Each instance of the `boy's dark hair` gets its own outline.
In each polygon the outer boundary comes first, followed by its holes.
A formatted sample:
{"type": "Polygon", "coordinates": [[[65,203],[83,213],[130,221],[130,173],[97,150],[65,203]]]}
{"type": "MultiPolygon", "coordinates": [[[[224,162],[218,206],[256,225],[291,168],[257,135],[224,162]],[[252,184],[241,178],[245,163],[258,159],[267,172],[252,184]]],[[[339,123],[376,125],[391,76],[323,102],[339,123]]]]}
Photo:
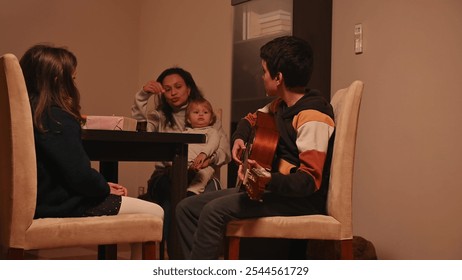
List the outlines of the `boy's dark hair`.
{"type": "Polygon", "coordinates": [[[278,73],[282,73],[287,89],[293,89],[302,87],[306,87],[311,77],[313,65],[313,52],[309,42],[294,36],[283,36],[272,40],[264,45],[260,49],[260,58],[265,61],[269,72],[272,78],[275,78],[278,73]]]}

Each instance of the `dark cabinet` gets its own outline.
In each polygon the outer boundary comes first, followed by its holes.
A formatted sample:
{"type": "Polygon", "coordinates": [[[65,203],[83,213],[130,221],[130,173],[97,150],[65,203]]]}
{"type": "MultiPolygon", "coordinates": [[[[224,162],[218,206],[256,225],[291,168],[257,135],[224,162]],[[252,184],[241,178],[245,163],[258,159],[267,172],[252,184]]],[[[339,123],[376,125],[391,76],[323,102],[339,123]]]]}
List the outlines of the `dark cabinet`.
{"type": "Polygon", "coordinates": [[[331,90],[331,54],[332,32],[332,0],[293,0],[293,35],[297,36],[306,40],[311,44],[314,54],[314,62],[313,73],[310,81],[308,87],[320,90],[328,100],[330,100],[331,90]]]}

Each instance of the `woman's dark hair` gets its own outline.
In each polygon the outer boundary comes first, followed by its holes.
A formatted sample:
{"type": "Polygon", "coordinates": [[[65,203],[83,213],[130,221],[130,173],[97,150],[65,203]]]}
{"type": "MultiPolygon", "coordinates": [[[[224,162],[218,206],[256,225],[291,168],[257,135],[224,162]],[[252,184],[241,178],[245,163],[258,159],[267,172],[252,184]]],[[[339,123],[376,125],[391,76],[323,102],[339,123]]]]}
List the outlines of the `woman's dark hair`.
{"type": "Polygon", "coordinates": [[[284,37],[279,37],[267,43],[260,48],[260,58],[266,62],[266,65],[271,76],[274,79],[278,73],[282,73],[287,89],[293,89],[302,87],[306,87],[311,77],[313,65],[313,52],[309,43],[302,39],[292,36],[282,36],[284,37]]]}
{"type": "MultiPolygon", "coordinates": [[[[174,68],[169,68],[163,71],[158,77],[156,81],[162,84],[163,80],[168,76],[175,74],[181,76],[184,81],[186,85],[190,90],[190,94],[188,98],[188,101],[204,97],[198,88],[191,74],[187,71],[181,68],[177,67],[172,67],[174,68]]],[[[162,102],[157,109],[162,111],[166,118],[166,125],[173,127],[174,123],[173,116],[173,108],[167,103],[164,94],[161,97],[162,102]]]]}
{"type": "Polygon", "coordinates": [[[33,114],[33,122],[35,127],[42,132],[47,131],[43,124],[43,118],[49,113],[52,106],[57,106],[71,115],[80,122],[82,122],[82,117],[80,113],[80,94],[74,82],[74,75],[77,65],[77,60],[74,54],[66,49],[52,46],[39,44],[34,46],[27,50],[20,60],[20,64],[24,75],[33,114]]]}

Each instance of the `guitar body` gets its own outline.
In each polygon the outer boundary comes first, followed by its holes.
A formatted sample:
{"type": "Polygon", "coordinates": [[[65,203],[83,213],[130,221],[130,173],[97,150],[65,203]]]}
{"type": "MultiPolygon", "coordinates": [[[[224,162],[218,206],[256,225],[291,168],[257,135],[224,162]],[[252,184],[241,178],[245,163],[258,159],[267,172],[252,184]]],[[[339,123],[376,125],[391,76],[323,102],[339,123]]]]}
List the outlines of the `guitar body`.
{"type": "Polygon", "coordinates": [[[272,164],[274,157],[279,137],[274,118],[270,114],[257,111],[257,118],[253,133],[253,139],[247,143],[247,145],[243,159],[243,169],[245,176],[244,180],[241,183],[238,179],[238,186],[240,187],[244,186],[247,193],[252,200],[260,200],[266,185],[269,180],[264,178],[268,175],[264,173],[271,171],[272,164]],[[248,159],[254,160],[265,170],[256,170],[258,169],[250,170],[248,168],[248,159]]]}

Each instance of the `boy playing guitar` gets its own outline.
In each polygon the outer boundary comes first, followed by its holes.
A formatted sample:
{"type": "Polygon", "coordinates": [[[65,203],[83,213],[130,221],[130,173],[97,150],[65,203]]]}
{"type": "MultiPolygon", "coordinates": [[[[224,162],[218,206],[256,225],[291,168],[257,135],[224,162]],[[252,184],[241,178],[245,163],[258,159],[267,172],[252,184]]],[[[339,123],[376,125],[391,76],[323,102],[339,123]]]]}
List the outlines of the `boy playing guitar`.
{"type": "Polygon", "coordinates": [[[274,39],[260,48],[260,56],[263,73],[262,78],[267,95],[276,97],[273,101],[253,114],[249,114],[240,120],[232,137],[233,146],[232,151],[233,158],[240,166],[238,176],[246,192],[239,191],[240,188],[229,188],[186,198],[177,205],[176,217],[181,244],[186,259],[218,259],[227,223],[232,220],[274,216],[290,216],[320,214],[326,214],[326,202],[332,145],[335,125],[332,107],[319,91],[306,88],[312,71],[313,55],[310,45],[304,40],[291,36],[285,36],[274,39]],[[273,128],[268,129],[267,123],[274,123],[273,128]]]}

